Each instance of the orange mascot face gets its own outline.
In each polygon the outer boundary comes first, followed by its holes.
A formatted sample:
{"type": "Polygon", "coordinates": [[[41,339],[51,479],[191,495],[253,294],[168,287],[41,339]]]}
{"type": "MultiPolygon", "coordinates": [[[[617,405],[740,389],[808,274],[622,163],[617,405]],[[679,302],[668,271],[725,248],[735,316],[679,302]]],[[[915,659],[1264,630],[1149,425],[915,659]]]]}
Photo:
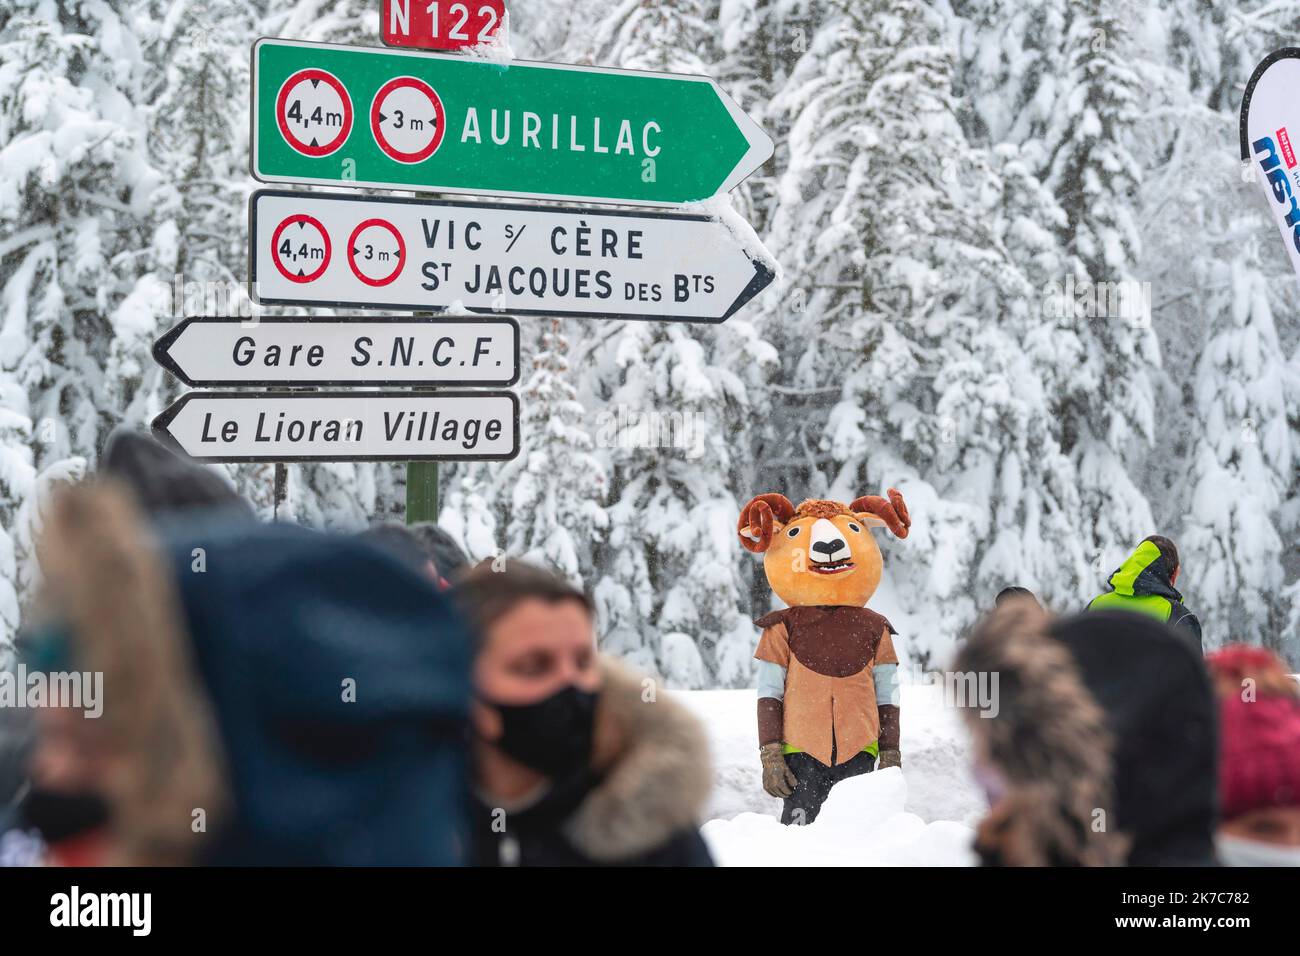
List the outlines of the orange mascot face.
{"type": "Polygon", "coordinates": [[[860,497],[848,505],[828,500],[806,500],[796,508],[781,494],[766,494],[755,497],[742,510],[737,530],[742,545],[752,552],[763,553],[766,576],[773,590],[789,606],[864,606],[878,587],[882,571],[882,554],[872,535],[872,528],[888,527],[899,539],[907,536],[911,521],[901,493],[889,488],[888,499],[878,496],[860,497]]]}

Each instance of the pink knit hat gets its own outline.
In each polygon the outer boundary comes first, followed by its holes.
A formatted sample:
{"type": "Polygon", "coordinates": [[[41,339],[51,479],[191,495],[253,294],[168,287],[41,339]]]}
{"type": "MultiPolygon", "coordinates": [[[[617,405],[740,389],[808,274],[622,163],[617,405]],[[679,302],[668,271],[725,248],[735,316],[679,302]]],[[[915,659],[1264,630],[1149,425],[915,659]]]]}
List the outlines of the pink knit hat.
{"type": "Polygon", "coordinates": [[[1222,694],[1220,707],[1220,795],[1223,819],[1230,820],[1251,810],[1276,806],[1300,806],[1300,699],[1280,660],[1259,648],[1227,648],[1208,657],[1206,662],[1217,678],[1255,678],[1257,685],[1255,699],[1243,699],[1242,692],[1222,694]]]}

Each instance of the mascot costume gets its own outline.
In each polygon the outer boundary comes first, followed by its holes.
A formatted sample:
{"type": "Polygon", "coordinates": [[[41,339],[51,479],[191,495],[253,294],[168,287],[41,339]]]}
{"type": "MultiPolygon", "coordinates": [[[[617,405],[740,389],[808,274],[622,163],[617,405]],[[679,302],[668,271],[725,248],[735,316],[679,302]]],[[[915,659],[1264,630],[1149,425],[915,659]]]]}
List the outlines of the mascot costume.
{"type": "Polygon", "coordinates": [[[741,543],[750,552],[763,553],[766,576],[773,591],[789,606],[754,622],[763,630],[755,656],[759,663],[757,717],[764,790],[784,800],[782,824],[812,823],[835,782],[881,767],[901,767],[894,630],[884,617],[865,607],[881,580],[882,556],[870,529],[886,527],[899,538],[906,538],[911,522],[902,494],[889,488],[888,497],[864,496],[847,505],[829,500],[806,500],[796,508],[783,494],[759,494],[743,507],[737,529],[741,543]]]}

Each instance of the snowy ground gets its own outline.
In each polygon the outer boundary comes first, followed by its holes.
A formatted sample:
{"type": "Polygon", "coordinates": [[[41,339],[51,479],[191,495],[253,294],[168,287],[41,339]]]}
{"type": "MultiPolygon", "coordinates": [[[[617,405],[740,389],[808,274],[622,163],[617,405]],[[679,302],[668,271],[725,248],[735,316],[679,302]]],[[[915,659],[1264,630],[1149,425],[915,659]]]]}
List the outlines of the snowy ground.
{"type": "Polygon", "coordinates": [[[701,718],[710,732],[715,768],[715,787],[702,832],[720,865],[968,865],[974,861],[969,849],[973,827],[983,811],[983,799],[970,777],[968,751],[956,711],[943,705],[941,688],[919,685],[904,687],[901,701],[903,770],[890,769],[845,781],[836,786],[816,823],[805,827],[782,827],[778,821],[780,801],[766,795],[761,786],[755,727],[755,699],[753,690],[677,692],[676,696],[701,718]]]}

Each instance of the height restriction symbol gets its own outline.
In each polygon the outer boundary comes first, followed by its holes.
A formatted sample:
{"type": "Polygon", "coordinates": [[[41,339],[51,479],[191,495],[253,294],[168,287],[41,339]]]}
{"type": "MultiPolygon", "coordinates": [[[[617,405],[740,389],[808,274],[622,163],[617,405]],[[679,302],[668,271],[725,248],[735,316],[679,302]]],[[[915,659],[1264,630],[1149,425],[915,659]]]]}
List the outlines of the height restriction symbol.
{"type": "Polygon", "coordinates": [[[332,253],[328,232],[318,218],[305,214],[295,214],[285,218],[273,232],[271,245],[274,264],[283,276],[296,283],[309,283],[319,278],[327,269],[332,253]]]}
{"type": "Polygon", "coordinates": [[[342,146],[351,132],[353,121],[353,110],[350,96],[342,83],[332,74],[322,69],[310,68],[296,71],[282,85],[276,98],[276,120],[282,136],[293,150],[310,157],[321,157],[331,154],[342,146]]]}

